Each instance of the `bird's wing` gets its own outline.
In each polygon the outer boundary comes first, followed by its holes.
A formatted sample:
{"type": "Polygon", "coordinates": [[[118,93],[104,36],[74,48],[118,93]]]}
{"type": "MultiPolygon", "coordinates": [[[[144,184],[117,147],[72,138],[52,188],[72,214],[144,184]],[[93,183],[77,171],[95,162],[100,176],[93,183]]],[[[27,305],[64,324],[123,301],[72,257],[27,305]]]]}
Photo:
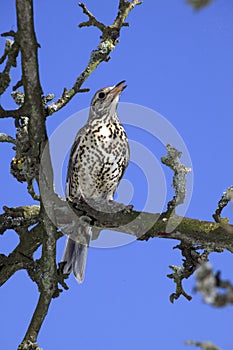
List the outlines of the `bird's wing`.
{"type": "MultiPolygon", "coordinates": [[[[129,143],[127,142],[126,152],[124,158],[124,162],[122,167],[122,171],[121,175],[119,179],[119,183],[117,184],[119,184],[121,180],[124,175],[126,169],[129,163],[130,159],[130,152],[129,143]]],[[[126,138],[127,140],[127,136],[126,134],[126,138]]]]}
{"type": "MultiPolygon", "coordinates": [[[[72,197],[72,190],[71,185],[74,168],[75,165],[76,169],[79,165],[80,158],[79,155],[80,149],[80,145],[82,145],[84,138],[90,127],[87,123],[84,127],[79,130],[76,136],[73,144],[71,148],[69,160],[68,165],[66,181],[66,196],[67,198],[72,197]]],[[[77,186],[78,188],[78,184],[77,182],[77,186]]]]}

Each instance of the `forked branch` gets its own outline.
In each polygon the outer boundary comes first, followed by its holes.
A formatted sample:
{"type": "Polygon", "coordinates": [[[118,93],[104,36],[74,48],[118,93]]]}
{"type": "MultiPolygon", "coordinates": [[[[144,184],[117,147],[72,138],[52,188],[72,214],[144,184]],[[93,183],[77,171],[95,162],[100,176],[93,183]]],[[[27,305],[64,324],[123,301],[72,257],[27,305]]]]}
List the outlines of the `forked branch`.
{"type": "Polygon", "coordinates": [[[102,32],[101,39],[96,49],[92,51],[88,63],[84,69],[79,76],[78,76],[71,89],[65,89],[61,97],[54,103],[47,107],[46,114],[50,115],[59,110],[63,107],[78,93],[87,91],[90,89],[81,89],[82,85],[90,75],[98,66],[101,62],[108,61],[110,57],[109,56],[114,49],[118,43],[118,39],[120,35],[120,31],[122,27],[126,25],[125,21],[129,13],[135,6],[140,4],[142,2],[135,0],[131,1],[120,0],[118,8],[118,13],[112,25],[108,26],[97,20],[93,14],[88,10],[85,4],[79,2],[79,5],[82,9],[84,13],[89,17],[88,21],[80,23],[79,27],[91,26],[95,26],[102,32]]]}

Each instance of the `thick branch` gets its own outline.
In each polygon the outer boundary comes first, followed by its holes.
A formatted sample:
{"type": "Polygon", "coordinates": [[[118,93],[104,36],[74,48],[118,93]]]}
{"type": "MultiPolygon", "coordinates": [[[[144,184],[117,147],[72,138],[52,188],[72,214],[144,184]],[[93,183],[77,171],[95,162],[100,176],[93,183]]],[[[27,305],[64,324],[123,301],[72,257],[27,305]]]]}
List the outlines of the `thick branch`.
{"type": "Polygon", "coordinates": [[[18,350],[28,350],[35,349],[35,350],[39,349],[37,343],[36,345],[36,340],[42,324],[47,314],[50,303],[51,300],[46,297],[48,296],[43,293],[41,293],[34,313],[30,324],[24,339],[20,345],[19,344],[18,350]]]}
{"type": "MultiPolygon", "coordinates": [[[[27,106],[27,116],[29,116],[29,136],[31,148],[30,151],[32,162],[36,164],[39,158],[41,144],[47,139],[44,118],[44,111],[42,101],[42,90],[39,78],[38,65],[38,44],[36,38],[33,19],[33,5],[32,0],[24,1],[26,0],[16,0],[17,13],[18,37],[22,59],[22,79],[25,95],[25,103],[27,106]]],[[[35,175],[36,177],[36,169],[34,169],[35,175]]]]}
{"type": "MultiPolygon", "coordinates": [[[[79,205],[79,209],[73,208],[71,209],[67,202],[56,196],[56,199],[53,198],[53,204],[50,209],[49,205],[45,208],[49,215],[53,212],[55,224],[61,228],[72,223],[73,218],[78,218],[86,213],[91,220],[91,225],[104,229],[116,230],[120,232],[133,235],[139,240],[148,240],[155,237],[162,238],[181,240],[192,246],[200,246],[213,251],[221,249],[226,249],[233,253],[233,244],[232,235],[224,230],[220,224],[209,221],[203,221],[191,218],[176,216],[172,217],[173,222],[178,224],[174,231],[167,233],[166,226],[168,219],[162,214],[155,214],[135,211],[133,210],[127,213],[122,212],[112,213],[101,212],[84,202],[79,205]],[[137,217],[140,222],[140,226],[135,220],[137,217]],[[146,230],[147,226],[151,228],[146,230]]],[[[10,224],[5,228],[3,221],[7,218],[3,213],[0,217],[3,229],[16,227],[21,219],[16,218],[12,225],[12,219],[10,216],[8,223],[10,224]]],[[[35,216],[39,214],[39,206],[32,206],[35,216]]],[[[31,239],[29,243],[33,251],[33,243],[31,239]]],[[[10,208],[16,212],[19,208],[10,208]]],[[[40,241],[42,244],[42,236],[40,241]]]]}
{"type": "Polygon", "coordinates": [[[57,288],[57,283],[56,252],[56,230],[55,228],[46,215],[43,215],[43,219],[46,235],[46,237],[43,242],[42,255],[42,260],[40,284],[40,296],[36,308],[29,326],[25,336],[22,343],[19,347],[19,349],[23,349],[24,345],[30,343],[35,344],[37,340],[37,337],[43,322],[46,316],[52,299],[57,288]]]}
{"type": "Polygon", "coordinates": [[[102,228],[107,228],[134,235],[140,240],[147,240],[156,237],[182,240],[190,245],[196,246],[197,245],[214,250],[225,249],[233,252],[233,244],[232,235],[226,231],[217,223],[189,218],[182,218],[179,216],[174,216],[168,221],[172,220],[175,228],[172,232],[166,233],[166,227],[168,218],[163,215],[135,211],[131,211],[126,214],[122,212],[112,213],[101,212],[95,209],[93,204],[89,205],[84,202],[79,203],[79,209],[73,208],[72,212],[66,201],[61,200],[58,196],[54,195],[52,198],[42,196],[45,200],[46,210],[50,216],[50,211],[55,213],[56,226],[61,228],[71,223],[75,217],[79,217],[87,213],[91,219],[91,223],[96,226],[102,228]],[[137,217],[140,221],[140,223],[135,221],[137,217]]]}
{"type": "Polygon", "coordinates": [[[91,224],[102,229],[106,228],[134,235],[139,240],[146,240],[157,237],[181,240],[191,246],[201,245],[204,248],[212,250],[226,249],[233,252],[233,244],[232,235],[224,230],[222,226],[217,223],[189,218],[172,215],[170,218],[167,213],[157,214],[148,213],[144,212],[132,211],[126,213],[121,211],[114,213],[109,213],[104,207],[102,211],[95,209],[97,206],[94,201],[88,200],[88,204],[84,202],[79,202],[78,208],[72,208],[73,212],[67,203],[56,196],[53,196],[52,200],[47,197],[42,196],[45,200],[46,209],[48,213],[55,210],[55,215],[56,225],[61,228],[71,223],[75,217],[86,215],[91,219],[91,224]],[[173,232],[167,231],[167,224],[169,221],[169,229],[172,220],[173,232]]]}

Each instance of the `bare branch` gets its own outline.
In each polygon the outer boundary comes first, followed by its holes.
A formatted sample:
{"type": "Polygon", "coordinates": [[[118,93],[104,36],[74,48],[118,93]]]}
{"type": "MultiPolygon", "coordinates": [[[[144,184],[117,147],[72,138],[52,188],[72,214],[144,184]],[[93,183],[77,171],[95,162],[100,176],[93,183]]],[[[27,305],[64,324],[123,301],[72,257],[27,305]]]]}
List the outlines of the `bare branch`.
{"type": "Polygon", "coordinates": [[[173,273],[166,276],[169,278],[173,279],[175,284],[176,284],[176,292],[171,294],[169,298],[170,298],[171,303],[174,303],[174,300],[178,299],[182,294],[189,302],[192,298],[192,297],[185,292],[182,286],[182,281],[184,277],[184,272],[182,267],[178,266],[171,265],[169,266],[173,271],[173,273]]]}
{"type": "Polygon", "coordinates": [[[198,341],[195,341],[189,340],[184,343],[187,345],[193,345],[197,347],[199,347],[203,350],[220,350],[220,348],[218,348],[215,344],[210,341],[196,342],[198,341]]]}
{"type": "Polygon", "coordinates": [[[214,274],[212,270],[211,265],[208,263],[201,266],[197,272],[196,276],[197,284],[195,290],[201,293],[203,297],[205,302],[209,304],[217,307],[221,307],[226,306],[233,303],[233,285],[228,281],[221,280],[220,276],[220,272],[214,274]]]}
{"type": "Polygon", "coordinates": [[[6,142],[14,144],[16,144],[16,140],[9,135],[8,135],[4,133],[0,133],[0,142],[6,142]]]}
{"type": "Polygon", "coordinates": [[[55,95],[53,94],[49,94],[47,95],[42,97],[42,102],[45,107],[46,105],[46,104],[54,99],[55,95]]]}
{"type": "Polygon", "coordinates": [[[46,112],[47,115],[51,115],[62,108],[72,99],[75,94],[80,93],[88,92],[90,90],[89,88],[79,89],[75,92],[75,91],[73,88],[69,90],[68,91],[65,87],[62,94],[62,95],[57,101],[47,107],[46,112]]]}
{"type": "Polygon", "coordinates": [[[118,27],[125,26],[129,26],[129,23],[125,23],[125,21],[128,16],[130,11],[136,6],[142,4],[142,1],[134,0],[132,1],[120,0],[119,4],[118,13],[113,25],[114,26],[120,28],[118,27]]]}
{"type": "Polygon", "coordinates": [[[32,197],[34,200],[40,201],[40,196],[36,194],[33,186],[33,181],[30,179],[28,182],[28,184],[27,188],[28,192],[32,197]]]}
{"type": "Polygon", "coordinates": [[[41,348],[39,348],[37,343],[33,342],[32,342],[29,340],[26,341],[19,345],[18,350],[44,350],[41,348]]]}
{"type": "Polygon", "coordinates": [[[214,217],[215,221],[219,223],[222,222],[221,215],[222,211],[233,198],[233,186],[231,186],[224,192],[221,198],[218,203],[218,206],[214,214],[213,215],[213,219],[214,217]]]}
{"type": "MultiPolygon", "coordinates": [[[[154,214],[132,210],[129,212],[119,211],[115,213],[103,212],[96,209],[96,205],[90,201],[88,204],[84,202],[79,203],[79,208],[72,208],[76,217],[87,215],[90,219],[90,224],[102,229],[118,230],[120,232],[134,235],[139,240],[146,240],[157,237],[180,240],[190,247],[195,247],[200,246],[204,249],[208,249],[212,251],[219,251],[219,249],[226,249],[233,252],[233,244],[232,235],[227,232],[218,224],[213,222],[203,221],[185,217],[185,218],[173,215],[172,219],[174,228],[172,232],[166,232],[167,221],[165,216],[168,213],[154,214]],[[140,219],[140,224],[136,220],[138,216],[140,219]]],[[[46,211],[54,213],[54,217],[57,227],[61,228],[66,225],[71,223],[74,217],[67,202],[62,200],[56,195],[51,198],[46,197],[46,211]]]]}
{"type": "Polygon", "coordinates": [[[24,114],[25,106],[22,107],[18,109],[14,110],[4,110],[2,106],[0,104],[0,118],[17,118],[24,114]]]}
{"type": "Polygon", "coordinates": [[[12,90],[13,88],[13,91],[17,90],[19,87],[23,86],[23,83],[22,78],[13,86],[12,90]]]}
{"type": "Polygon", "coordinates": [[[172,146],[168,144],[166,147],[167,147],[167,155],[161,158],[162,163],[168,166],[174,172],[173,181],[173,187],[175,191],[175,194],[172,200],[168,202],[167,207],[167,212],[170,213],[179,205],[183,203],[185,198],[186,190],[186,174],[191,171],[191,169],[186,167],[182,164],[181,165],[180,160],[182,153],[172,146]]]}
{"type": "MultiPolygon", "coordinates": [[[[17,91],[15,91],[11,93],[11,95],[17,105],[22,106],[23,106],[25,100],[25,96],[24,93],[19,90],[17,91]]],[[[21,114],[22,116],[24,115],[22,114],[21,114]]]]}
{"type": "MultiPolygon", "coordinates": [[[[40,294],[38,302],[29,327],[19,348],[21,350],[40,350],[36,343],[38,334],[48,311],[52,299],[58,296],[61,291],[58,287],[60,283],[67,290],[64,280],[67,276],[61,275],[56,266],[56,241],[63,235],[57,230],[74,222],[72,218],[77,218],[75,224],[79,222],[80,218],[87,217],[91,225],[95,226],[101,229],[108,228],[131,234],[139,240],[147,240],[154,237],[160,237],[181,240],[179,247],[185,259],[182,267],[172,266],[173,272],[169,277],[174,279],[177,288],[171,299],[176,299],[181,295],[190,298],[183,289],[182,280],[189,277],[203,261],[207,261],[209,252],[225,249],[233,252],[233,242],[228,231],[225,231],[221,223],[216,223],[196,220],[173,215],[176,206],[183,203],[185,195],[186,175],[189,170],[179,162],[181,153],[168,144],[168,155],[162,161],[174,171],[173,185],[175,192],[173,199],[169,202],[167,211],[162,214],[141,213],[111,202],[111,207],[118,207],[119,211],[115,212],[106,212],[106,208],[98,204],[98,210],[90,203],[80,203],[78,208],[70,207],[69,203],[60,199],[53,191],[53,177],[49,149],[47,151],[46,174],[41,174],[44,179],[43,189],[39,186],[40,195],[43,190],[47,193],[49,201],[43,199],[41,206],[10,208],[4,207],[5,212],[0,217],[0,234],[9,229],[14,229],[18,234],[20,242],[9,256],[0,255],[0,286],[4,283],[17,271],[21,269],[27,270],[29,277],[37,284],[40,294]],[[40,259],[35,261],[33,257],[34,252],[42,245],[42,255],[40,259]],[[174,222],[173,229],[168,231],[168,220],[174,222]],[[196,251],[200,248],[204,250],[202,254],[196,251]]],[[[20,49],[22,56],[22,76],[13,89],[23,85],[24,93],[17,91],[11,94],[20,108],[12,111],[6,111],[0,105],[0,118],[10,117],[16,118],[15,123],[17,130],[17,140],[6,134],[0,134],[0,142],[9,142],[16,145],[16,155],[11,164],[11,171],[19,181],[28,181],[28,191],[34,199],[40,200],[33,188],[33,179],[39,180],[39,175],[41,155],[47,140],[45,117],[64,107],[76,94],[89,91],[80,87],[101,62],[109,60],[110,54],[117,45],[121,28],[129,25],[125,21],[131,10],[142,2],[135,0],[131,1],[119,0],[118,13],[112,25],[108,26],[98,21],[83,3],[79,5],[88,17],[88,21],[80,23],[79,27],[90,26],[97,27],[102,33],[99,44],[96,49],[92,51],[87,65],[69,90],[65,89],[59,99],[46,108],[47,103],[53,100],[54,95],[43,96],[39,78],[37,50],[39,46],[36,39],[33,20],[33,1],[16,0],[18,30],[17,34],[13,32],[4,33],[3,36],[14,36],[15,42],[7,41],[7,46],[1,59],[6,65],[1,77],[0,92],[4,92],[10,82],[9,69],[16,64],[16,58],[20,49]]],[[[226,283],[220,287],[231,288],[226,283]]]]}
{"type": "Polygon", "coordinates": [[[39,77],[38,66],[38,45],[35,33],[33,17],[33,5],[32,1],[16,0],[18,31],[20,35],[18,40],[22,57],[22,78],[25,95],[25,103],[27,106],[27,116],[30,116],[29,121],[29,126],[28,130],[30,142],[30,156],[31,170],[36,178],[37,174],[37,167],[39,162],[41,146],[45,142],[47,138],[44,117],[44,110],[42,100],[42,90],[39,77]]]}
{"type": "Polygon", "coordinates": [[[84,3],[80,3],[78,4],[82,9],[84,14],[86,14],[89,18],[90,19],[86,22],[83,22],[79,24],[79,26],[80,28],[86,26],[94,26],[98,28],[103,32],[104,31],[106,26],[102,23],[96,20],[96,19],[90,11],[89,11],[84,3]]]}
{"type": "Polygon", "coordinates": [[[32,258],[34,253],[42,243],[44,237],[43,232],[43,225],[39,223],[39,224],[35,226],[29,231],[27,229],[23,229],[17,228],[20,232],[19,236],[20,238],[20,242],[17,246],[8,257],[4,256],[0,261],[0,287],[17,271],[21,269],[31,269],[34,263],[32,258]]]}
{"type": "Polygon", "coordinates": [[[19,51],[19,46],[16,37],[16,40],[14,41],[7,39],[5,44],[5,48],[3,56],[0,59],[0,64],[2,64],[7,57],[7,59],[6,64],[4,70],[0,74],[0,95],[2,95],[9,86],[11,81],[10,72],[10,71],[12,67],[16,67],[16,59],[18,55],[19,51]]]}
{"type": "Polygon", "coordinates": [[[38,348],[38,344],[36,342],[37,336],[41,327],[42,324],[47,314],[51,299],[47,299],[47,295],[43,293],[41,293],[34,313],[30,324],[27,332],[24,339],[20,345],[19,344],[18,350],[32,350],[30,349],[40,350],[40,348],[38,348]]]}
{"type": "MultiPolygon", "coordinates": [[[[36,308],[29,326],[20,348],[23,348],[24,344],[29,341],[33,344],[36,344],[37,337],[43,322],[47,314],[52,298],[53,298],[58,288],[57,285],[57,279],[56,256],[56,230],[54,226],[50,221],[47,216],[43,212],[43,220],[45,231],[46,238],[43,242],[42,253],[42,259],[39,288],[40,286],[40,296],[36,308]]],[[[58,290],[58,294],[56,293],[56,297],[61,290],[58,290]]]]}
{"type": "Polygon", "coordinates": [[[8,229],[14,229],[16,230],[21,227],[26,227],[30,226],[34,224],[38,221],[40,208],[39,206],[24,206],[13,208],[9,208],[5,206],[3,208],[5,212],[5,213],[1,214],[0,217],[0,234],[2,234],[8,229]]]}
{"type": "Polygon", "coordinates": [[[0,118],[7,118],[11,117],[14,118],[18,118],[25,115],[27,110],[27,106],[28,105],[24,104],[24,94],[20,91],[15,91],[11,93],[11,95],[15,102],[17,104],[21,107],[15,110],[4,110],[4,109],[0,104],[0,118]]]}
{"type": "Polygon", "coordinates": [[[10,31],[2,33],[1,36],[4,37],[10,36],[11,37],[15,38],[16,34],[16,32],[12,30],[10,30],[10,31]]]}
{"type": "Polygon", "coordinates": [[[215,0],[186,0],[188,4],[192,6],[195,10],[199,10],[207,6],[208,5],[209,5],[215,0]]]}
{"type": "Polygon", "coordinates": [[[231,186],[224,192],[219,202],[218,201],[218,206],[214,214],[212,215],[215,221],[216,222],[220,224],[223,228],[224,229],[231,234],[233,234],[233,230],[231,226],[230,224],[229,226],[229,219],[227,218],[222,218],[221,216],[222,210],[226,207],[229,202],[233,200],[233,186],[231,186]]]}
{"type": "Polygon", "coordinates": [[[77,93],[87,91],[87,90],[80,89],[82,85],[85,81],[90,75],[98,66],[101,62],[108,61],[110,53],[113,51],[118,42],[118,38],[120,35],[120,31],[122,27],[126,24],[125,21],[129,13],[135,6],[140,4],[142,2],[135,0],[131,1],[119,0],[119,8],[117,16],[111,26],[107,26],[100,22],[96,20],[95,16],[89,11],[83,3],[78,4],[83,10],[83,11],[89,18],[88,22],[83,22],[78,26],[82,27],[91,25],[96,27],[100,29],[102,33],[100,42],[96,50],[92,51],[87,65],[84,69],[80,75],[76,80],[72,88],[63,92],[62,97],[48,107],[46,111],[46,115],[50,115],[64,107],[77,93]]]}
{"type": "Polygon", "coordinates": [[[170,300],[172,303],[176,300],[182,295],[189,301],[193,298],[185,292],[183,288],[182,283],[183,279],[188,279],[197,269],[203,262],[207,262],[210,251],[206,250],[201,254],[197,251],[202,248],[199,246],[190,246],[186,243],[185,245],[181,240],[181,244],[177,245],[178,246],[174,247],[180,249],[185,259],[183,261],[183,267],[179,266],[169,266],[174,272],[166,277],[173,279],[176,285],[176,292],[170,295],[170,300]]]}

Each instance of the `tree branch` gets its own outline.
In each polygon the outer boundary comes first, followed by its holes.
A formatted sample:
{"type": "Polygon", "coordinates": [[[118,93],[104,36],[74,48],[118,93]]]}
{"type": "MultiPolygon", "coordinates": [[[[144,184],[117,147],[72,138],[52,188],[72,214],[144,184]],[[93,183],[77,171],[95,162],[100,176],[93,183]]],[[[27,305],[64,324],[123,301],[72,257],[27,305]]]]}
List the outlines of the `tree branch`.
{"type": "Polygon", "coordinates": [[[6,142],[14,144],[16,144],[16,140],[9,135],[8,135],[4,133],[0,133],[0,142],[6,142]]]}
{"type": "Polygon", "coordinates": [[[40,208],[39,206],[24,206],[13,208],[9,208],[5,206],[3,208],[5,212],[5,213],[1,214],[0,217],[0,234],[2,234],[8,229],[12,229],[16,230],[21,227],[28,227],[35,224],[37,221],[38,223],[40,208]]]}
{"type": "MultiPolygon", "coordinates": [[[[213,215],[214,220],[219,223],[224,221],[221,219],[221,215],[222,211],[233,198],[233,186],[231,186],[224,192],[221,198],[218,203],[218,206],[214,214],[213,215]]],[[[226,219],[225,220],[226,222],[226,219]]]]}
{"type": "Polygon", "coordinates": [[[175,265],[168,266],[173,270],[172,274],[167,275],[167,277],[173,279],[176,285],[176,292],[170,295],[170,300],[172,303],[176,300],[182,295],[189,301],[193,298],[185,292],[183,288],[182,283],[183,279],[187,279],[199,268],[201,264],[208,261],[208,256],[211,251],[207,249],[201,254],[197,251],[203,247],[199,246],[192,246],[187,244],[184,244],[182,240],[180,244],[174,247],[180,249],[185,259],[183,261],[183,266],[173,266],[175,265]]]}
{"type": "Polygon", "coordinates": [[[212,270],[211,266],[208,262],[208,264],[203,264],[199,269],[196,275],[197,284],[195,290],[201,293],[205,302],[216,307],[221,307],[226,306],[233,303],[233,285],[229,281],[225,281],[220,278],[220,272],[214,274],[212,270]]]}
{"type": "Polygon", "coordinates": [[[41,146],[43,149],[43,144],[47,139],[47,137],[44,119],[44,110],[42,102],[42,90],[39,77],[38,66],[38,45],[35,33],[33,15],[33,5],[32,0],[25,1],[23,0],[16,0],[17,16],[17,21],[19,37],[19,42],[22,59],[22,79],[25,95],[25,103],[27,106],[27,115],[29,117],[29,126],[28,131],[29,135],[30,145],[31,171],[33,167],[34,177],[37,176],[41,146]]]}
{"type": "Polygon", "coordinates": [[[7,57],[7,59],[6,64],[4,70],[0,74],[0,95],[2,95],[9,86],[11,81],[10,72],[10,71],[12,67],[16,67],[16,59],[18,55],[19,51],[19,46],[17,41],[17,37],[15,34],[15,41],[13,41],[9,39],[6,40],[4,53],[2,57],[0,59],[0,64],[2,64],[7,57]]]}
{"type": "Polygon", "coordinates": [[[101,40],[96,50],[93,50],[90,56],[89,61],[87,65],[80,75],[76,80],[72,88],[68,90],[65,89],[61,97],[54,103],[47,107],[46,115],[50,115],[64,107],[77,93],[85,91],[80,89],[83,83],[98,66],[102,62],[108,60],[110,54],[114,49],[118,42],[118,37],[120,36],[120,32],[121,28],[125,25],[125,20],[130,12],[135,6],[140,4],[142,2],[135,0],[131,1],[119,0],[119,7],[117,16],[111,26],[107,26],[100,22],[96,20],[95,16],[91,13],[83,3],[79,4],[83,11],[90,19],[86,22],[79,23],[79,27],[90,26],[94,26],[101,30],[102,34],[101,36],[101,40]]]}
{"type": "Polygon", "coordinates": [[[199,10],[207,6],[208,5],[209,5],[215,0],[187,0],[187,3],[192,6],[195,10],[199,10]]]}
{"type": "Polygon", "coordinates": [[[55,228],[48,218],[44,212],[43,214],[43,222],[46,236],[43,242],[42,253],[42,263],[40,277],[40,294],[39,298],[38,303],[27,331],[21,345],[20,344],[19,349],[23,349],[28,343],[36,345],[37,337],[43,322],[47,314],[51,301],[54,296],[55,292],[57,288],[57,284],[56,251],[56,230],[55,228]]]}
{"type": "Polygon", "coordinates": [[[180,163],[180,160],[182,153],[172,146],[168,144],[166,147],[167,149],[167,155],[161,158],[162,163],[166,165],[174,172],[173,181],[173,186],[175,193],[175,194],[172,200],[168,202],[167,207],[167,212],[170,213],[179,205],[183,204],[185,199],[186,191],[186,174],[190,172],[192,168],[187,168],[187,167],[180,163]]]}
{"type": "Polygon", "coordinates": [[[3,255],[0,256],[0,287],[17,271],[21,269],[32,269],[34,264],[33,258],[33,254],[38,248],[42,243],[44,238],[43,231],[43,224],[38,224],[29,231],[26,229],[19,230],[20,234],[20,242],[18,245],[8,257],[3,255]]]}
{"type": "Polygon", "coordinates": [[[15,110],[5,110],[0,104],[0,118],[17,118],[23,115],[24,115],[24,111],[26,110],[24,107],[24,106],[15,110]]]}
{"type": "Polygon", "coordinates": [[[84,3],[80,3],[78,4],[82,9],[84,14],[86,14],[89,18],[89,20],[85,22],[80,23],[79,26],[81,28],[85,26],[94,26],[101,30],[102,32],[104,31],[106,26],[102,23],[97,20],[96,19],[93,14],[89,11],[84,3]]]}
{"type": "Polygon", "coordinates": [[[208,252],[226,249],[233,252],[232,234],[225,230],[221,222],[216,223],[185,218],[174,215],[174,208],[183,202],[185,194],[185,176],[188,171],[179,161],[180,153],[169,145],[167,157],[163,158],[164,163],[174,171],[173,185],[175,190],[175,195],[168,205],[168,210],[160,215],[133,211],[122,210],[115,212],[107,209],[117,207],[114,203],[105,207],[91,201],[78,203],[78,208],[60,199],[53,191],[53,175],[50,158],[49,147],[45,147],[47,140],[45,117],[61,109],[78,93],[89,91],[89,89],[80,89],[83,83],[102,61],[108,61],[110,54],[118,43],[121,27],[129,25],[125,21],[131,10],[142,2],[135,0],[131,1],[119,0],[118,13],[112,25],[108,26],[98,21],[83,3],[79,5],[88,17],[88,21],[80,23],[79,27],[90,26],[96,26],[101,32],[100,42],[96,49],[92,51],[87,65],[69,90],[64,89],[62,96],[55,102],[46,108],[47,103],[53,99],[53,95],[43,96],[39,77],[38,64],[38,44],[36,38],[33,19],[33,0],[16,0],[18,30],[16,34],[12,31],[4,34],[14,36],[15,42],[7,41],[5,51],[0,61],[7,61],[3,72],[0,92],[4,92],[10,82],[9,72],[11,67],[16,64],[16,58],[20,49],[22,60],[22,78],[13,88],[23,85],[24,93],[17,91],[12,94],[15,101],[20,107],[15,110],[6,111],[0,105],[0,118],[12,117],[16,119],[17,136],[16,140],[5,134],[0,134],[0,142],[10,142],[16,145],[16,156],[12,162],[11,171],[19,181],[28,181],[28,191],[34,198],[42,201],[41,206],[10,208],[4,207],[5,213],[0,215],[0,233],[3,234],[8,229],[14,229],[19,236],[20,242],[9,256],[0,255],[0,285],[4,284],[15,272],[21,269],[26,269],[30,278],[37,284],[40,296],[29,327],[19,348],[20,350],[39,349],[36,343],[38,334],[48,311],[52,298],[57,297],[61,291],[58,287],[59,283],[66,289],[64,280],[67,276],[59,275],[56,265],[56,242],[62,235],[57,229],[69,232],[69,225],[78,225],[81,217],[88,216],[90,224],[101,229],[108,228],[133,235],[139,240],[147,240],[154,237],[175,239],[182,242],[178,247],[186,259],[181,270],[173,266],[174,273],[169,276],[175,280],[177,287],[174,299],[182,295],[189,297],[182,289],[182,279],[187,278],[194,272],[201,262],[207,260],[208,252]],[[42,255],[40,259],[35,261],[33,257],[34,252],[42,245],[42,255]],[[38,183],[41,197],[37,197],[32,185],[35,178],[38,183]],[[42,153],[47,155],[45,169],[40,169],[42,153]],[[205,249],[203,254],[196,253],[197,249],[205,249]]]}
{"type": "Polygon", "coordinates": [[[197,347],[199,347],[203,350],[220,350],[220,348],[215,345],[215,344],[210,341],[205,341],[199,342],[191,340],[189,340],[184,343],[187,345],[193,345],[197,347]]]}

